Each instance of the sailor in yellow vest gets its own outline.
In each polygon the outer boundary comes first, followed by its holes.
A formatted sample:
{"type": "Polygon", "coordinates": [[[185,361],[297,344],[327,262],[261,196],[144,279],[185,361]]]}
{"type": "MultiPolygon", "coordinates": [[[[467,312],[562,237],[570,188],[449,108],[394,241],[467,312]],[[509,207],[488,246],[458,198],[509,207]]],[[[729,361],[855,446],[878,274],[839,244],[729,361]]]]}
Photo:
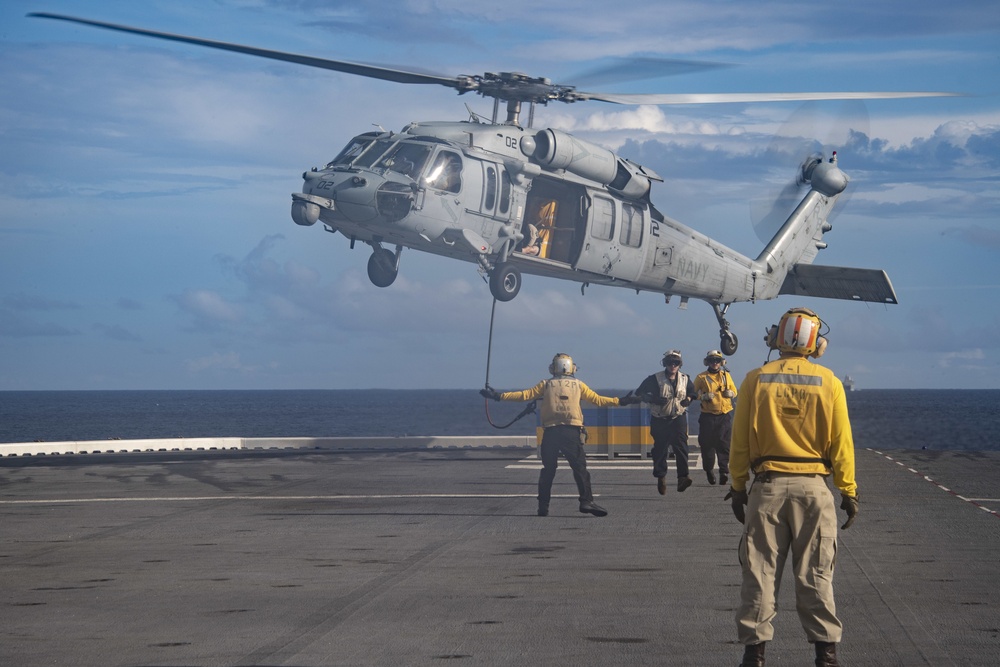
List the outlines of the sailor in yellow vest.
{"type": "Polygon", "coordinates": [[[826,482],[829,476],[840,495],[848,518],[842,529],[850,527],[859,511],[852,432],[843,385],[833,372],[809,360],[822,356],[828,341],[818,333],[822,322],[812,310],[795,308],[786,312],[765,338],[769,347],[780,351],[780,358],[748,373],[739,390],[740,397],[735,410],[730,463],[733,484],[726,498],[732,500],[733,513],[745,526],[738,553],[742,568],[741,602],[736,615],[739,642],[746,645],[741,667],[763,667],[765,643],[773,638],[778,587],[789,551],[795,576],[796,607],[808,640],[815,645],[817,667],[837,667],[836,644],[841,640],[842,625],[836,614],[833,589],[837,528],[836,504],[826,482]],[[751,471],[755,479],[747,491],[751,471]]]}
{"type": "Polygon", "coordinates": [[[686,411],[696,394],[693,383],[687,374],[680,372],[682,358],[680,350],[673,349],[666,352],[661,360],[664,370],[648,376],[634,392],[650,405],[650,433],[654,443],[652,451],[653,465],[653,474],[657,481],[658,492],[663,496],[666,492],[666,477],[668,470],[668,455],[671,450],[675,457],[678,484],[677,491],[682,492],[693,484],[689,474],[688,425],[686,411]]]}
{"type": "Polygon", "coordinates": [[[599,407],[636,404],[640,400],[630,393],[620,398],[600,396],[574,376],[577,368],[569,354],[556,354],[549,367],[552,378],[541,381],[531,389],[499,393],[490,387],[480,390],[481,395],[494,400],[511,401],[528,401],[541,399],[540,415],[543,431],[540,453],[543,465],[538,484],[538,516],[548,516],[552,485],[556,472],[559,454],[563,455],[571,468],[579,493],[579,511],[601,517],[606,516],[608,512],[594,502],[584,448],[586,435],[580,403],[583,399],[599,407]]]}
{"type": "Polygon", "coordinates": [[[713,485],[717,482],[714,472],[715,462],[718,457],[719,478],[718,482],[725,485],[728,481],[729,469],[729,455],[734,405],[733,400],[737,394],[737,389],[731,376],[725,367],[725,360],[720,350],[710,350],[702,361],[707,367],[706,371],[699,374],[694,381],[694,386],[700,402],[699,428],[698,441],[702,458],[702,466],[706,473],[708,482],[713,485]]]}

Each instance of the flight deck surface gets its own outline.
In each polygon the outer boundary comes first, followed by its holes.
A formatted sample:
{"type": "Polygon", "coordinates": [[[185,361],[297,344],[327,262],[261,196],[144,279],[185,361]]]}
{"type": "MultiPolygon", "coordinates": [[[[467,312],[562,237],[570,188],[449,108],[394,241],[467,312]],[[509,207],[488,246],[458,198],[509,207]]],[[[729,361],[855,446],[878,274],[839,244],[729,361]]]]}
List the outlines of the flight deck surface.
{"type": "MultiPolygon", "coordinates": [[[[291,665],[734,665],[740,660],[733,615],[739,596],[740,574],[736,551],[740,529],[719,486],[710,486],[696,463],[693,487],[680,494],[672,482],[665,497],[657,494],[648,459],[590,460],[595,494],[611,514],[603,519],[578,513],[575,485],[564,461],[557,475],[550,517],[535,516],[538,460],[528,448],[372,450],[126,454],[0,458],[0,587],[0,665],[291,665]]],[[[861,512],[852,528],[841,532],[835,581],[838,611],[845,625],[840,662],[847,666],[1000,665],[1000,452],[857,451],[861,512]]],[[[786,572],[768,666],[812,664],[812,655],[796,616],[790,572],[786,572]]]]}

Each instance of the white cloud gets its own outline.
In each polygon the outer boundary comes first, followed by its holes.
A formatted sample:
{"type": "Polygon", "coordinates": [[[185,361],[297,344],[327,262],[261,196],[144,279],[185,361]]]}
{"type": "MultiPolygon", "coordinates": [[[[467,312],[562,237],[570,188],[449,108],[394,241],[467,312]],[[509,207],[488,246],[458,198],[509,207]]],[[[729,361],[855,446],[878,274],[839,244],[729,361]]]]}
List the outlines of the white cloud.
{"type": "Polygon", "coordinates": [[[224,371],[252,372],[254,369],[243,364],[238,353],[234,352],[214,352],[208,356],[187,360],[185,364],[188,371],[193,374],[199,374],[207,372],[224,371]]]}
{"type": "Polygon", "coordinates": [[[174,299],[183,312],[190,314],[199,326],[213,327],[223,324],[235,323],[242,320],[243,315],[240,307],[230,302],[224,297],[215,291],[204,289],[188,289],[174,299]]]}

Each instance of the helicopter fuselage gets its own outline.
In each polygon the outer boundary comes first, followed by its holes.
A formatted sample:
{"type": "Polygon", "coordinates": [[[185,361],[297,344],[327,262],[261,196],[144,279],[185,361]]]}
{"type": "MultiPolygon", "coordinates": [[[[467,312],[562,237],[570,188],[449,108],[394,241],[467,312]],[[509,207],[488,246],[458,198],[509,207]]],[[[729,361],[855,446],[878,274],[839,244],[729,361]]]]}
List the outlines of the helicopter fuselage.
{"type": "Polygon", "coordinates": [[[520,291],[522,273],[595,284],[662,293],[667,301],[678,295],[684,308],[691,297],[709,302],[719,322],[722,351],[733,355],[738,343],[724,316],[731,303],[770,299],[784,293],[895,303],[895,295],[883,271],[811,266],[830,227],[826,219],[850,179],[838,168],[836,156],[804,164],[798,181],[811,186],[795,210],[756,259],[749,258],[660,213],[650,201],[650,188],[659,175],[608,150],[557,130],[526,130],[516,125],[475,122],[432,122],[408,124],[401,132],[371,132],[356,136],[326,167],[305,172],[302,193],[293,193],[292,219],[305,227],[321,221],[328,230],[372,246],[367,275],[376,286],[387,287],[397,278],[402,247],[477,263],[488,278],[493,297],[506,302],[520,291]],[[395,245],[395,253],[382,246],[395,245]]]}
{"type": "MultiPolygon", "coordinates": [[[[303,193],[293,195],[293,220],[304,226],[318,221],[354,241],[369,243],[379,254],[383,243],[397,246],[395,266],[402,246],[480,264],[487,273],[506,263],[524,273],[627,288],[705,300],[714,305],[776,297],[784,279],[763,263],[750,259],[658,212],[648,199],[652,181],[661,180],[656,174],[605,149],[555,130],[531,131],[515,126],[468,122],[411,123],[399,133],[368,133],[354,138],[338,157],[322,168],[304,173],[303,193]]],[[[504,301],[515,296],[503,290],[495,296],[504,301]]],[[[372,277],[374,283],[391,282],[388,276],[372,277]]]]}

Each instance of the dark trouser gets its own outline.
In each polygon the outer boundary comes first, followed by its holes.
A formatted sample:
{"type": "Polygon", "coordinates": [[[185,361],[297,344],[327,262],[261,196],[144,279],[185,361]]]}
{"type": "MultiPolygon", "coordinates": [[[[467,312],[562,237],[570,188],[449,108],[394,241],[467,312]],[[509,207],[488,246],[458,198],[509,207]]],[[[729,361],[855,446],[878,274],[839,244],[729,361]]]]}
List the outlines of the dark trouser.
{"type": "Polygon", "coordinates": [[[716,455],[718,455],[718,466],[721,473],[729,474],[729,458],[733,411],[723,414],[713,414],[702,412],[699,417],[699,427],[698,442],[701,450],[703,467],[705,471],[711,472],[715,466],[716,455]]]}
{"type": "Polygon", "coordinates": [[[668,449],[673,451],[676,463],[678,479],[689,476],[688,459],[689,457],[687,419],[686,413],[672,419],[667,419],[654,417],[650,418],[650,432],[654,442],[652,451],[653,463],[653,475],[658,478],[667,476],[667,465],[668,449]]]}
{"type": "Polygon", "coordinates": [[[538,500],[540,505],[548,505],[551,497],[551,490],[558,463],[558,457],[561,453],[566,459],[573,472],[574,479],[578,488],[580,502],[593,500],[590,475],[586,468],[586,459],[584,451],[581,427],[564,425],[545,427],[540,448],[540,454],[543,465],[538,484],[538,500]]]}

